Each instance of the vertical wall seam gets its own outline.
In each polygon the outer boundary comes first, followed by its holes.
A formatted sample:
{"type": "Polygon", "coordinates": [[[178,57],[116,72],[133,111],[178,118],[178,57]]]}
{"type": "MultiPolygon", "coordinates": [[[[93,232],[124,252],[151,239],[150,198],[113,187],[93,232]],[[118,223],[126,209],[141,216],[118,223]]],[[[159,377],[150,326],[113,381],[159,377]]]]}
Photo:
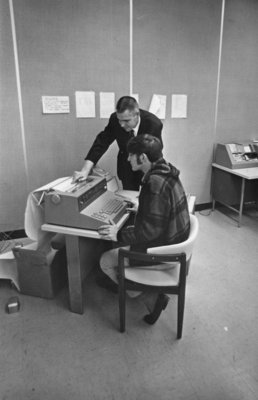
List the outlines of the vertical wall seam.
{"type": "Polygon", "coordinates": [[[17,45],[17,41],[15,23],[14,13],[13,6],[13,0],[9,0],[9,4],[11,23],[12,36],[13,42],[14,58],[15,66],[16,80],[18,100],[19,110],[20,121],[21,131],[23,154],[25,169],[26,179],[27,191],[29,191],[29,179],[28,166],[27,155],[26,144],[24,124],[23,108],[22,101],[21,87],[20,76],[19,62],[17,45]]]}
{"type": "Polygon", "coordinates": [[[214,130],[214,138],[216,138],[217,130],[218,109],[219,98],[220,84],[221,64],[222,49],[223,39],[224,20],[225,6],[225,0],[222,0],[221,18],[220,31],[219,53],[218,64],[217,84],[216,91],[216,96],[215,111],[214,130]]]}
{"type": "Polygon", "coordinates": [[[133,0],[130,0],[130,30],[129,34],[130,48],[130,95],[134,94],[133,93],[133,0]]]}

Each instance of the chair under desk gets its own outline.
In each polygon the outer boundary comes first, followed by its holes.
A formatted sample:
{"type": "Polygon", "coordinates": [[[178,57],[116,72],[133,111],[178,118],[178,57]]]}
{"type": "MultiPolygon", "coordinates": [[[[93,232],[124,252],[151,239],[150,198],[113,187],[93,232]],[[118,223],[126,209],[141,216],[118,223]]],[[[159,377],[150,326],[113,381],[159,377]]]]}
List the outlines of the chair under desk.
{"type": "MultiPolygon", "coordinates": [[[[69,298],[70,308],[71,312],[82,314],[84,313],[83,300],[83,282],[91,270],[96,264],[100,256],[104,251],[112,246],[112,242],[108,240],[103,240],[100,236],[97,231],[51,224],[46,223],[40,228],[45,231],[57,233],[65,235],[65,240],[67,260],[69,298]],[[84,270],[83,266],[87,267],[84,270]]],[[[195,196],[188,196],[188,204],[190,213],[194,213],[195,196]]],[[[126,214],[119,222],[119,227],[123,226],[123,225],[130,214],[126,214]]]]}

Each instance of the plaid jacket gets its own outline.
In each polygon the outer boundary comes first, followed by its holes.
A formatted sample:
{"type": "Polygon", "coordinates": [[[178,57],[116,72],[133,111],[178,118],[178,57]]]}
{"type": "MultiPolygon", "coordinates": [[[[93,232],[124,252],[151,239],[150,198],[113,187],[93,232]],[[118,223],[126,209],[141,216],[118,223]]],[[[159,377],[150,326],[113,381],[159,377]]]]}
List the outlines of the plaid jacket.
{"type": "Polygon", "coordinates": [[[179,171],[175,167],[168,163],[162,158],[157,161],[143,178],[141,191],[139,197],[139,205],[134,225],[121,229],[118,234],[118,240],[126,244],[130,244],[133,251],[144,251],[150,247],[160,246],[169,244],[180,243],[188,238],[190,229],[190,220],[187,199],[183,187],[179,178],[179,171]]]}

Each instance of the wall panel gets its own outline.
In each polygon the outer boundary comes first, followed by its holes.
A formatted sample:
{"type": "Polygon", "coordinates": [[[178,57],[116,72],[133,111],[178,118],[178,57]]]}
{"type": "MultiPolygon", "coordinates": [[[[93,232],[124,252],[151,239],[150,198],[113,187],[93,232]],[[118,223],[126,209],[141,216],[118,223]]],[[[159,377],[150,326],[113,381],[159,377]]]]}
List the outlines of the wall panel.
{"type": "MultiPolygon", "coordinates": [[[[130,23],[130,0],[13,0],[17,36],[24,118],[24,125],[28,163],[29,185],[27,189],[23,149],[22,145],[10,19],[8,1],[0,1],[0,76],[1,146],[0,199],[1,223],[9,222],[10,228],[23,228],[23,215],[28,191],[61,176],[71,175],[73,170],[81,168],[84,157],[97,133],[104,127],[108,120],[99,117],[99,91],[115,91],[116,98],[129,93],[130,81],[130,45],[129,39],[130,23]],[[89,119],[77,119],[75,113],[75,100],[74,95],[76,90],[95,90],[97,118],[89,119]],[[70,97],[70,113],[65,115],[42,115],[41,95],[65,95],[70,97]]],[[[210,202],[210,178],[213,147],[216,142],[229,140],[233,137],[244,138],[257,137],[258,117],[256,111],[258,87],[258,61],[257,44],[258,4],[256,0],[226,0],[218,108],[217,130],[215,132],[215,113],[222,1],[206,0],[133,0],[133,92],[139,94],[141,107],[148,109],[154,93],[167,95],[167,114],[164,123],[164,155],[181,170],[181,177],[187,191],[197,195],[197,203],[210,202]],[[188,115],[186,119],[171,119],[171,94],[186,94],[188,98],[188,115]]],[[[101,164],[115,173],[116,167],[116,145],[102,159],[101,164]]]]}
{"type": "Polygon", "coordinates": [[[196,194],[198,202],[209,202],[209,186],[210,172],[209,165],[211,161],[214,121],[220,24],[221,2],[215,2],[198,0],[193,3],[191,0],[180,1],[174,0],[164,0],[157,2],[144,0],[135,3],[134,14],[134,91],[141,93],[142,102],[145,107],[149,105],[152,93],[163,94],[167,95],[167,117],[164,124],[164,151],[167,158],[180,168],[186,190],[196,194]],[[186,94],[188,98],[188,114],[187,119],[171,119],[171,94],[186,94]]]}
{"type": "Polygon", "coordinates": [[[23,226],[23,214],[25,209],[27,188],[24,159],[23,153],[17,91],[14,56],[8,1],[1,1],[0,4],[0,231],[15,230],[23,226]]]}
{"type": "Polygon", "coordinates": [[[258,115],[257,111],[258,99],[258,4],[256,0],[227,0],[225,10],[225,24],[223,42],[221,72],[220,99],[218,113],[218,119],[217,142],[222,141],[229,142],[233,139],[251,139],[258,138],[258,115]]]}
{"type": "Polygon", "coordinates": [[[28,159],[32,189],[59,176],[71,175],[74,169],[81,168],[85,154],[96,134],[103,128],[107,121],[99,119],[99,112],[96,119],[76,119],[75,112],[75,99],[74,94],[76,90],[96,90],[97,107],[99,91],[113,91],[117,94],[127,92],[129,87],[128,44],[128,5],[124,2],[114,1],[90,0],[86,2],[64,0],[60,1],[44,0],[34,1],[15,1],[16,25],[19,51],[22,55],[21,64],[21,80],[24,103],[24,112],[26,136],[28,151],[28,159]],[[41,102],[41,95],[69,95],[71,104],[71,113],[64,115],[42,115],[41,102]]]}

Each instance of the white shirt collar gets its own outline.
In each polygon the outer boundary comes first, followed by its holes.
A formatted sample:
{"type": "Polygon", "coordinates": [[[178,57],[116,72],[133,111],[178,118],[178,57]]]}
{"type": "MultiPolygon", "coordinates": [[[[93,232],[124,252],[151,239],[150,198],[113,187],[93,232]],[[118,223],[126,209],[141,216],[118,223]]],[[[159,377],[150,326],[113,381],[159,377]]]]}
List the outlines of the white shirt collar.
{"type": "Polygon", "coordinates": [[[133,129],[135,136],[137,135],[139,128],[141,120],[140,116],[139,114],[139,119],[137,124],[135,128],[133,129]]]}

